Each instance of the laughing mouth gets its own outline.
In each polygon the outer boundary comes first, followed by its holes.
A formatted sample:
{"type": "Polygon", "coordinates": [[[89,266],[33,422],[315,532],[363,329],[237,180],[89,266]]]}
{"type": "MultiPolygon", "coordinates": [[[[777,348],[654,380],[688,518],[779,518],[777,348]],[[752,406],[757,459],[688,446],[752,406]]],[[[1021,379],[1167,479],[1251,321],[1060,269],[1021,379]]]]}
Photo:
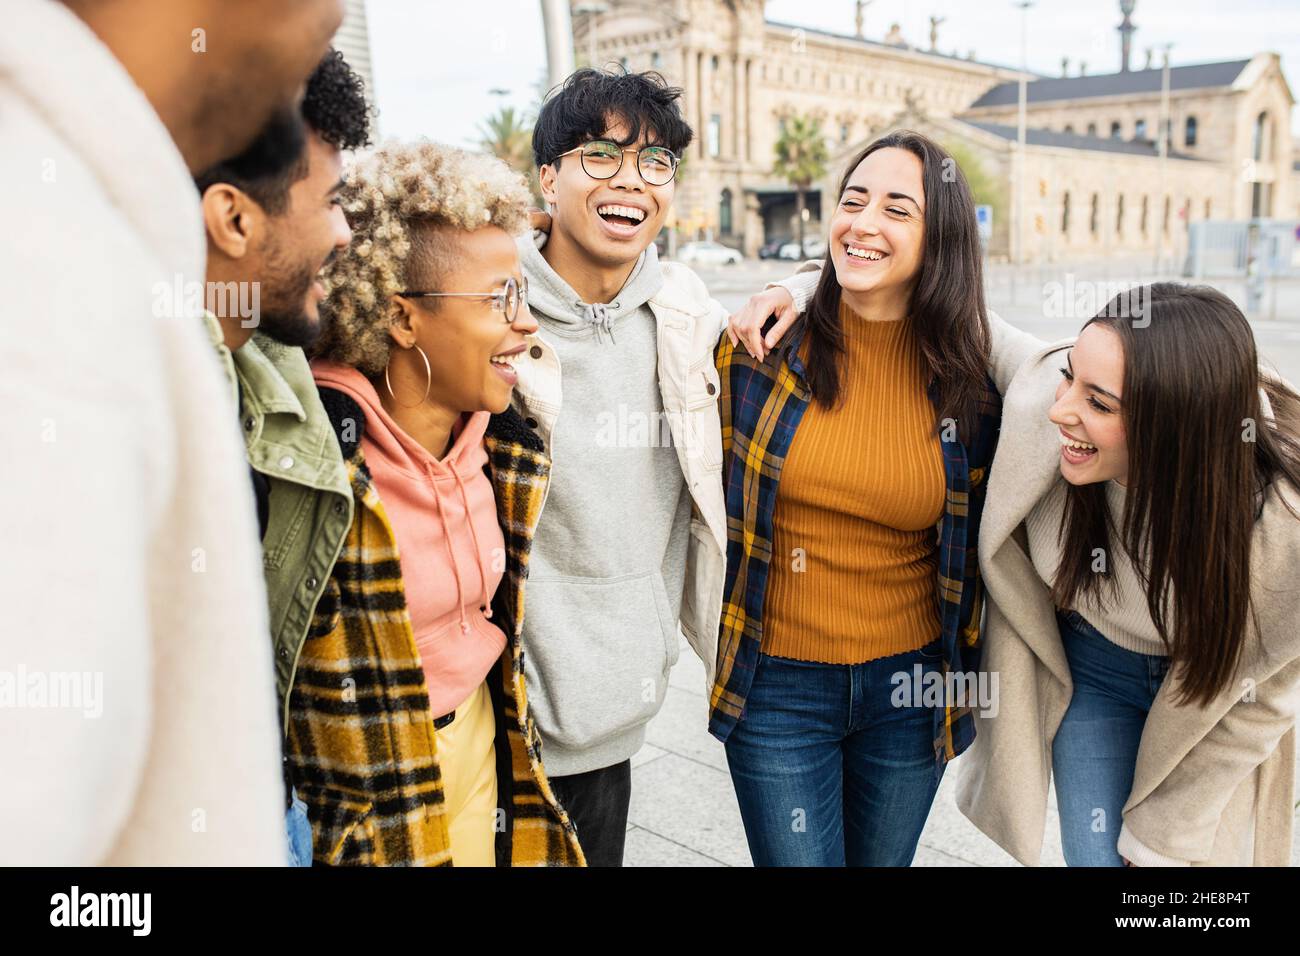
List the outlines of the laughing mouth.
{"type": "Polygon", "coordinates": [[[597,207],[597,212],[605,221],[622,226],[638,226],[646,219],[646,212],[636,207],[617,204],[604,204],[597,207]]]}
{"type": "Polygon", "coordinates": [[[879,261],[888,256],[888,254],[878,250],[872,250],[846,245],[845,247],[847,255],[869,261],[879,261]]]}
{"type": "Polygon", "coordinates": [[[1061,444],[1079,451],[1096,451],[1098,446],[1075,439],[1063,433],[1060,436],[1061,444]]]}
{"type": "Polygon", "coordinates": [[[518,348],[510,351],[491,356],[489,362],[495,366],[513,371],[515,370],[514,362],[521,352],[523,350],[518,348]]]}

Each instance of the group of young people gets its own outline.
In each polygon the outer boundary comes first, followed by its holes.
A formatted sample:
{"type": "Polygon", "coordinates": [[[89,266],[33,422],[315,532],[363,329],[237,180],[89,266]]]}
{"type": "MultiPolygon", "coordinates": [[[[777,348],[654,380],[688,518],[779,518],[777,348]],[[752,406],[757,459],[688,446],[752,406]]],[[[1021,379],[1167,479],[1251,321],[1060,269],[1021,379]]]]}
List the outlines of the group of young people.
{"type": "Polygon", "coordinates": [[[973,197],[942,146],[912,131],[887,133],[847,164],[829,225],[828,258],[759,293],[732,318],[691,270],[655,253],[692,132],[674,89],[656,74],[579,70],[545,100],[532,142],[546,214],[532,209],[523,178],[492,157],[419,140],[374,146],[362,82],[329,43],[339,4],[235,1],[245,19],[206,0],[20,1],[30,28],[59,38],[81,69],[60,76],[18,39],[0,39],[0,119],[25,147],[2,161],[30,232],[12,253],[20,315],[57,314],[57,322],[0,328],[17,506],[2,584],[20,618],[3,647],[34,670],[105,672],[105,720],[92,726],[74,712],[16,713],[0,747],[20,769],[0,806],[48,821],[16,831],[3,856],[14,861],[509,866],[622,864],[632,767],[684,641],[703,663],[710,732],[722,742],[756,865],[909,865],[947,763],[958,757],[961,810],[1022,863],[1038,863],[1053,783],[1070,865],[1286,864],[1290,856],[1300,641],[1292,566],[1300,557],[1300,397],[1260,366],[1249,324],[1227,298],[1207,288],[1153,285],[1142,321],[1103,311],[1068,342],[1041,343],[986,310],[973,197]],[[199,76],[166,46],[202,14],[226,26],[199,76]],[[158,310],[159,279],[201,276],[207,309],[158,310]],[[164,9],[156,51],[142,52],[125,14],[164,9]],[[31,159],[46,156],[58,171],[41,194],[31,159]],[[610,431],[611,420],[664,424],[610,431]]]}

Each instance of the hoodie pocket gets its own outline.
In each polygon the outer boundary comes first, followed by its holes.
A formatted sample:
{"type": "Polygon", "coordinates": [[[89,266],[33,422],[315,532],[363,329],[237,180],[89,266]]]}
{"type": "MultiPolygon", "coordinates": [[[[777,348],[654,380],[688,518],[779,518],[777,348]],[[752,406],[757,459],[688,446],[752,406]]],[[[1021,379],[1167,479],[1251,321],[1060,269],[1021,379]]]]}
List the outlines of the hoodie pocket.
{"type": "Polygon", "coordinates": [[[666,693],[668,672],[679,656],[679,629],[672,616],[662,576],[658,570],[608,578],[555,577],[529,580],[527,585],[526,668],[530,709],[543,738],[570,750],[581,750],[646,723],[657,713],[666,693]]]}

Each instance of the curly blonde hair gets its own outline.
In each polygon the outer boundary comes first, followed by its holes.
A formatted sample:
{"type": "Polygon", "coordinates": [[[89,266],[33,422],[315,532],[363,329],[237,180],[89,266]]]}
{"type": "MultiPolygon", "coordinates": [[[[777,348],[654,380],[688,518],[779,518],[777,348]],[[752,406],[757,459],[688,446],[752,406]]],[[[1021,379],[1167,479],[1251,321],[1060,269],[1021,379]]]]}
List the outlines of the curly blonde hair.
{"type": "MultiPolygon", "coordinates": [[[[388,142],[358,159],[348,172],[342,194],[342,205],[353,233],[353,242],[323,271],[327,296],[322,305],[323,332],[311,354],[348,365],[368,374],[378,374],[386,367],[392,343],[388,330],[388,300],[395,294],[408,288],[408,267],[428,243],[425,228],[471,231],[494,225],[513,235],[523,232],[531,199],[523,177],[495,157],[421,140],[413,142],[388,142]]],[[[446,261],[445,255],[431,258],[446,261]]]]}

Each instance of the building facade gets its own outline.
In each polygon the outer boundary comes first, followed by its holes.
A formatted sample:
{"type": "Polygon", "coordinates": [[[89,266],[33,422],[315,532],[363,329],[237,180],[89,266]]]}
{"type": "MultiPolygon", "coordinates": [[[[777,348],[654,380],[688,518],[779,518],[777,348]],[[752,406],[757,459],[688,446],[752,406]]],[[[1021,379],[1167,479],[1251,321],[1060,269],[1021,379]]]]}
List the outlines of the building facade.
{"type": "Polygon", "coordinates": [[[572,23],[578,63],[659,72],[684,91],[684,108],[696,134],[678,190],[675,225],[683,237],[709,235],[753,255],[765,241],[794,235],[795,192],[772,169],[783,121],[796,114],[819,120],[831,157],[826,176],[808,192],[809,233],[816,234],[847,160],[878,135],[903,125],[930,131],[946,143],[957,142],[1003,194],[988,251],[1028,260],[1146,250],[1179,254],[1190,222],[1201,218],[1294,217],[1300,214],[1300,161],[1289,128],[1294,100],[1275,53],[1262,53],[1248,59],[1170,68],[1169,153],[1161,158],[1156,133],[1161,116],[1161,69],[1055,78],[1026,74],[1028,134],[1022,168],[1016,163],[1019,70],[958,55],[910,44],[895,27],[884,41],[766,21],[763,0],[608,0],[599,6],[574,2],[572,23]]]}
{"type": "Polygon", "coordinates": [[[371,51],[365,0],[346,0],[344,19],[333,40],[333,45],[340,50],[352,69],[360,75],[365,83],[367,98],[373,107],[375,101],[371,51]]]}

